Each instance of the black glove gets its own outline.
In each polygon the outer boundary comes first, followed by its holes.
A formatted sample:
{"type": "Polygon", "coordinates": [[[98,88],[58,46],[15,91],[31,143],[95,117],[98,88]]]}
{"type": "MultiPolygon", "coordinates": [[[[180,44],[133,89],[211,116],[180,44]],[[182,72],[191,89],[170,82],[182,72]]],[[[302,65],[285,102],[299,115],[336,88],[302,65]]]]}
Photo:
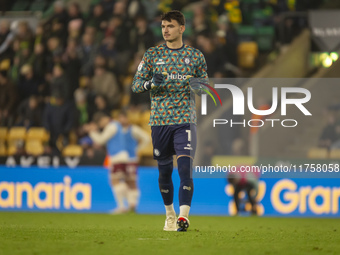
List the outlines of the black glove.
{"type": "Polygon", "coordinates": [[[153,78],[149,81],[144,82],[144,83],[143,87],[144,85],[145,90],[149,90],[154,88],[155,87],[159,87],[163,81],[164,79],[164,75],[159,73],[155,73],[157,74],[154,74],[153,78]]]}
{"type": "Polygon", "coordinates": [[[164,79],[164,75],[159,73],[155,73],[152,79],[152,83],[156,86],[160,86],[164,79]]]}

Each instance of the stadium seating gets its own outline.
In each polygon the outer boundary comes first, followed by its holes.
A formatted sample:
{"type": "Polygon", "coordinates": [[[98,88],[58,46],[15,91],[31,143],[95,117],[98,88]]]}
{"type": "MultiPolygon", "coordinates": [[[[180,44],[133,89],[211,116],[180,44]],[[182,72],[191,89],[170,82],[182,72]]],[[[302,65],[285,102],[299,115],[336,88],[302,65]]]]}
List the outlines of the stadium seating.
{"type": "Polygon", "coordinates": [[[258,46],[256,42],[243,42],[239,44],[238,48],[239,66],[243,68],[253,68],[255,67],[256,59],[259,53],[258,50],[258,46]]]}
{"type": "Polygon", "coordinates": [[[314,148],[311,148],[308,152],[308,158],[313,159],[327,159],[328,157],[328,150],[324,148],[312,147],[314,148]]]}
{"type": "Polygon", "coordinates": [[[141,112],[139,111],[129,111],[128,114],[128,118],[130,123],[132,124],[139,125],[140,123],[141,112]]]}
{"type": "Polygon", "coordinates": [[[7,138],[8,129],[4,127],[0,127],[0,141],[5,141],[7,138]]]}
{"type": "Polygon", "coordinates": [[[273,47],[275,32],[274,27],[266,26],[264,27],[259,27],[257,30],[256,41],[258,45],[259,50],[262,51],[269,51],[273,49],[273,47]]]}
{"type": "Polygon", "coordinates": [[[240,26],[237,31],[239,39],[240,42],[244,42],[255,41],[256,37],[256,32],[257,34],[256,28],[252,26],[240,26]]]}
{"type": "Polygon", "coordinates": [[[0,70],[6,71],[10,69],[11,65],[11,60],[9,59],[5,59],[1,61],[0,64],[0,70]]]}
{"type": "Polygon", "coordinates": [[[24,127],[12,127],[9,132],[8,137],[7,136],[8,141],[19,140],[25,140],[26,138],[26,128],[24,127]]]}
{"type": "Polygon", "coordinates": [[[25,144],[25,150],[28,155],[38,156],[43,154],[44,152],[44,148],[42,143],[38,140],[27,140],[25,144]]]}
{"type": "Polygon", "coordinates": [[[62,151],[62,155],[65,157],[81,157],[83,154],[83,148],[81,146],[77,145],[67,145],[62,151]]]}
{"type": "Polygon", "coordinates": [[[26,139],[25,148],[26,153],[30,155],[37,156],[42,155],[44,152],[44,148],[43,144],[49,140],[49,135],[47,131],[43,128],[35,127],[31,127],[28,131],[26,135],[26,139]]]}
{"type": "Polygon", "coordinates": [[[148,126],[149,121],[151,112],[150,110],[148,111],[144,111],[141,115],[141,117],[140,122],[142,126],[146,126],[144,125],[148,126]]]}
{"type": "Polygon", "coordinates": [[[330,152],[329,158],[330,157],[332,159],[340,159],[340,149],[332,149],[330,152]]]}
{"type": "Polygon", "coordinates": [[[7,156],[7,149],[5,144],[0,142],[0,156],[3,156],[1,157],[7,156]]]}
{"type": "Polygon", "coordinates": [[[18,148],[22,148],[24,144],[26,137],[26,128],[24,127],[12,127],[9,131],[7,138],[8,142],[8,147],[7,154],[9,155],[13,155],[17,153],[18,148]]]}
{"type": "Polygon", "coordinates": [[[27,140],[34,140],[44,142],[48,141],[49,137],[49,135],[47,131],[43,128],[35,127],[33,127],[28,130],[26,137],[27,140]]]}
{"type": "Polygon", "coordinates": [[[5,128],[1,127],[0,130],[0,156],[5,156],[7,155],[7,151],[5,142],[7,137],[7,128],[5,128]]]}

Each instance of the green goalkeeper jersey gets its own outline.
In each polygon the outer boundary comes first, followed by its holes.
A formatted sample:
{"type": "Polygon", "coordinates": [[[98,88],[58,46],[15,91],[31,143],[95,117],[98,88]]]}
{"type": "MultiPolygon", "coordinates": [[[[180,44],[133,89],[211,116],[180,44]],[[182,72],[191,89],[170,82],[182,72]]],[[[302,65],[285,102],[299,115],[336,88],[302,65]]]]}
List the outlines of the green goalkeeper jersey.
{"type": "Polygon", "coordinates": [[[163,74],[165,78],[160,86],[150,90],[151,102],[151,113],[149,125],[154,126],[171,125],[189,123],[196,123],[196,114],[194,97],[190,97],[191,90],[189,84],[189,77],[202,78],[207,78],[207,68],[204,56],[199,50],[187,45],[183,45],[180,49],[171,49],[166,46],[166,43],[158,46],[149,48],[144,55],[143,59],[139,65],[133,81],[132,88],[133,92],[140,93],[145,91],[144,82],[151,80],[155,73],[163,74]]]}

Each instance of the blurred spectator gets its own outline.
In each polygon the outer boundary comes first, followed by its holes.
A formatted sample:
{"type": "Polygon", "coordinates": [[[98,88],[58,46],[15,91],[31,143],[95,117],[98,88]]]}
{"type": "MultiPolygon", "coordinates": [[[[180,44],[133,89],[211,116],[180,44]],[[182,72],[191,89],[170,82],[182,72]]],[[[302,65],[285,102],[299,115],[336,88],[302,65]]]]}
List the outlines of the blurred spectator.
{"type": "Polygon", "coordinates": [[[88,19],[87,24],[88,25],[94,26],[97,30],[105,30],[107,26],[107,17],[104,11],[103,5],[99,3],[94,6],[93,12],[92,16],[88,19]]]}
{"type": "MultiPolygon", "coordinates": [[[[118,53],[116,49],[115,48],[115,40],[114,36],[109,36],[104,39],[102,44],[100,47],[99,51],[102,56],[107,56],[105,57],[109,60],[108,61],[107,65],[110,70],[113,70],[115,67],[116,66],[115,59],[117,57],[118,53]]],[[[95,64],[96,66],[96,63],[95,64]]]]}
{"type": "Polygon", "coordinates": [[[146,18],[140,16],[136,18],[135,25],[136,28],[132,31],[131,41],[134,52],[144,52],[149,48],[153,46],[155,42],[154,38],[153,33],[149,27],[146,18]]]}
{"type": "Polygon", "coordinates": [[[325,127],[323,129],[319,138],[318,146],[324,148],[330,149],[333,143],[337,141],[339,136],[338,137],[337,131],[337,127],[334,115],[330,114],[327,117],[327,123],[325,127]]]}
{"type": "Polygon", "coordinates": [[[31,56],[29,60],[29,63],[32,65],[34,74],[38,77],[42,79],[44,79],[44,74],[45,74],[47,69],[46,64],[46,59],[45,48],[43,44],[41,43],[37,43],[34,47],[34,51],[31,56]]]}
{"type": "Polygon", "coordinates": [[[239,195],[241,191],[244,191],[247,195],[249,201],[251,205],[251,212],[253,215],[257,215],[257,204],[256,197],[258,193],[259,174],[258,173],[246,172],[240,170],[242,166],[238,166],[236,172],[230,173],[228,174],[227,179],[229,183],[233,186],[234,190],[234,200],[237,211],[237,215],[238,214],[242,211],[241,206],[241,202],[242,202],[239,195]]]}
{"type": "Polygon", "coordinates": [[[50,144],[52,154],[56,155],[60,154],[60,147],[57,146],[58,139],[62,139],[62,145],[66,145],[68,141],[69,134],[74,125],[75,109],[74,104],[70,101],[65,101],[63,95],[58,91],[53,91],[51,100],[46,106],[43,115],[43,125],[46,130],[50,133],[50,137],[49,146],[50,144]]]}
{"type": "MultiPolygon", "coordinates": [[[[147,109],[151,108],[150,107],[150,93],[148,92],[137,94],[132,92],[130,88],[130,100],[129,105],[134,108],[140,108],[140,110],[147,109]]],[[[129,73],[132,75],[135,71],[142,60],[143,56],[144,53],[141,52],[136,54],[135,55],[133,62],[130,66],[129,69],[129,73]]]]}
{"type": "Polygon", "coordinates": [[[152,21],[156,16],[159,11],[158,12],[159,1],[157,0],[141,0],[141,4],[143,5],[143,9],[145,10],[145,17],[146,17],[148,21],[152,21]]]}
{"type": "Polygon", "coordinates": [[[98,65],[95,69],[95,73],[92,79],[91,84],[91,88],[95,95],[105,95],[107,98],[109,102],[114,108],[119,107],[119,105],[121,97],[121,93],[118,84],[117,80],[114,74],[106,70],[105,67],[99,66],[98,65]]]}
{"type": "Polygon", "coordinates": [[[34,41],[34,37],[30,27],[29,28],[29,24],[25,21],[20,21],[17,26],[15,39],[19,41],[20,45],[20,49],[21,48],[31,49],[34,41]]]}
{"type": "Polygon", "coordinates": [[[21,71],[21,75],[20,79],[18,83],[18,92],[20,101],[23,101],[33,95],[37,96],[42,92],[44,85],[42,80],[34,74],[32,66],[28,64],[26,64],[22,66],[21,71]]]}
{"type": "Polygon", "coordinates": [[[94,60],[94,65],[95,67],[100,66],[106,68],[107,68],[107,59],[106,57],[108,56],[104,55],[97,55],[94,60]]]}
{"type": "Polygon", "coordinates": [[[71,20],[68,24],[68,30],[69,38],[78,39],[80,37],[82,29],[83,23],[84,22],[80,19],[73,19],[75,20],[71,20]]]}
{"type": "Polygon", "coordinates": [[[82,42],[77,51],[81,62],[81,70],[82,74],[87,75],[91,74],[91,71],[93,67],[93,62],[97,52],[97,47],[94,43],[94,37],[89,34],[85,33],[82,38],[82,42]]]}
{"type": "Polygon", "coordinates": [[[131,50],[130,41],[130,31],[131,29],[128,23],[129,22],[124,22],[122,16],[115,16],[110,20],[109,24],[110,24],[108,28],[105,33],[106,37],[111,35],[115,37],[116,39],[115,48],[116,46],[117,51],[120,51],[131,50]]]}
{"type": "Polygon", "coordinates": [[[60,63],[61,59],[61,55],[63,51],[62,46],[60,40],[56,37],[52,37],[48,39],[47,44],[48,51],[46,55],[46,70],[48,73],[52,73],[53,67],[55,64],[60,63]]]}
{"type": "Polygon", "coordinates": [[[42,24],[38,24],[35,30],[35,35],[34,46],[36,46],[38,44],[44,44],[46,43],[45,39],[44,29],[42,24]]]}
{"type": "Polygon", "coordinates": [[[103,7],[104,12],[107,17],[111,15],[112,13],[113,8],[115,3],[115,0],[102,0],[101,3],[103,7]]]}
{"type": "Polygon", "coordinates": [[[112,14],[117,16],[121,16],[123,17],[127,14],[126,10],[127,10],[126,2],[128,1],[120,0],[118,1],[116,1],[113,7],[113,9],[112,14]]]}
{"type": "Polygon", "coordinates": [[[28,129],[31,127],[38,127],[42,126],[42,116],[43,110],[39,101],[37,97],[33,95],[27,99],[22,102],[19,106],[17,111],[17,115],[18,115],[16,123],[17,125],[26,127],[28,129]]]}
{"type": "Polygon", "coordinates": [[[228,19],[226,15],[221,15],[218,21],[218,29],[216,33],[224,52],[223,53],[223,57],[226,58],[227,62],[231,63],[232,65],[236,66],[238,65],[237,52],[238,40],[238,36],[236,31],[234,28],[233,24],[229,23],[228,24],[228,19]]]}
{"type": "Polygon", "coordinates": [[[209,77],[214,78],[219,78],[224,76],[224,65],[226,61],[222,51],[221,49],[216,47],[213,41],[209,36],[201,34],[202,35],[197,36],[197,45],[204,55],[208,67],[209,67],[207,71],[209,77]]]}
{"type": "Polygon", "coordinates": [[[68,41],[66,49],[62,57],[62,62],[65,67],[65,71],[66,75],[69,79],[70,83],[70,92],[72,96],[74,92],[79,86],[79,80],[81,65],[80,59],[78,58],[77,49],[78,45],[76,40],[72,38],[71,37],[68,41]]]}
{"type": "Polygon", "coordinates": [[[10,56],[10,52],[11,50],[10,45],[14,37],[14,33],[10,31],[10,25],[9,21],[5,20],[2,20],[0,23],[0,60],[10,56]]]}
{"type": "Polygon", "coordinates": [[[208,24],[206,20],[205,12],[204,11],[203,6],[196,6],[194,10],[194,17],[192,25],[195,33],[196,35],[200,33],[205,33],[209,32],[209,29],[208,24]]]}
{"type": "Polygon", "coordinates": [[[57,95],[65,101],[72,99],[73,94],[72,93],[72,88],[69,80],[64,71],[63,67],[59,65],[55,65],[53,69],[53,74],[50,86],[51,96],[56,95],[57,95]]]}
{"type": "Polygon", "coordinates": [[[141,2],[141,0],[131,0],[126,2],[127,3],[126,7],[127,19],[132,20],[136,19],[136,17],[141,16],[145,16],[145,13],[144,6],[141,2]]]}
{"type": "Polygon", "coordinates": [[[72,2],[68,7],[68,11],[67,9],[68,15],[68,23],[70,23],[72,21],[77,20],[81,21],[82,24],[83,20],[83,16],[80,7],[78,3],[72,2]]]}
{"type": "Polygon", "coordinates": [[[103,95],[97,95],[95,98],[94,103],[95,107],[94,112],[102,112],[109,116],[111,115],[111,110],[112,110],[107,101],[106,97],[103,95]]]}
{"type": "Polygon", "coordinates": [[[87,101],[87,95],[84,89],[78,88],[74,93],[75,104],[76,108],[76,115],[75,120],[76,118],[76,124],[75,122],[76,127],[80,127],[89,122],[90,122],[91,118],[93,114],[93,111],[87,101]]]}
{"type": "Polygon", "coordinates": [[[54,20],[51,25],[51,29],[47,31],[49,32],[48,35],[50,37],[55,37],[59,39],[61,47],[62,46],[64,46],[68,35],[67,32],[67,27],[65,27],[65,23],[59,20],[54,20]]]}
{"type": "Polygon", "coordinates": [[[13,115],[15,107],[15,105],[17,101],[17,96],[15,88],[13,84],[8,79],[5,71],[0,71],[0,126],[11,126],[11,125],[13,121],[13,115]]]}
{"type": "Polygon", "coordinates": [[[54,5],[54,11],[52,15],[45,23],[48,28],[50,27],[53,22],[57,21],[61,23],[62,23],[63,27],[66,27],[67,25],[68,19],[68,15],[65,9],[65,7],[63,1],[55,1],[53,5],[54,5]]]}

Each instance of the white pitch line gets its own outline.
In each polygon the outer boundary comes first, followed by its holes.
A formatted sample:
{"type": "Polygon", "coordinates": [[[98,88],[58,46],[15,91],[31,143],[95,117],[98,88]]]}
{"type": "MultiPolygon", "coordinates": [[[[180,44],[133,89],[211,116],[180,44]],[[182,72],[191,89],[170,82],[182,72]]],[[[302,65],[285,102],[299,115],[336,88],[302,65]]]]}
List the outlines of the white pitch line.
{"type": "Polygon", "coordinates": [[[157,239],[151,238],[139,238],[137,239],[142,241],[147,240],[155,240],[166,241],[170,239],[166,238],[155,238],[157,239]]]}

